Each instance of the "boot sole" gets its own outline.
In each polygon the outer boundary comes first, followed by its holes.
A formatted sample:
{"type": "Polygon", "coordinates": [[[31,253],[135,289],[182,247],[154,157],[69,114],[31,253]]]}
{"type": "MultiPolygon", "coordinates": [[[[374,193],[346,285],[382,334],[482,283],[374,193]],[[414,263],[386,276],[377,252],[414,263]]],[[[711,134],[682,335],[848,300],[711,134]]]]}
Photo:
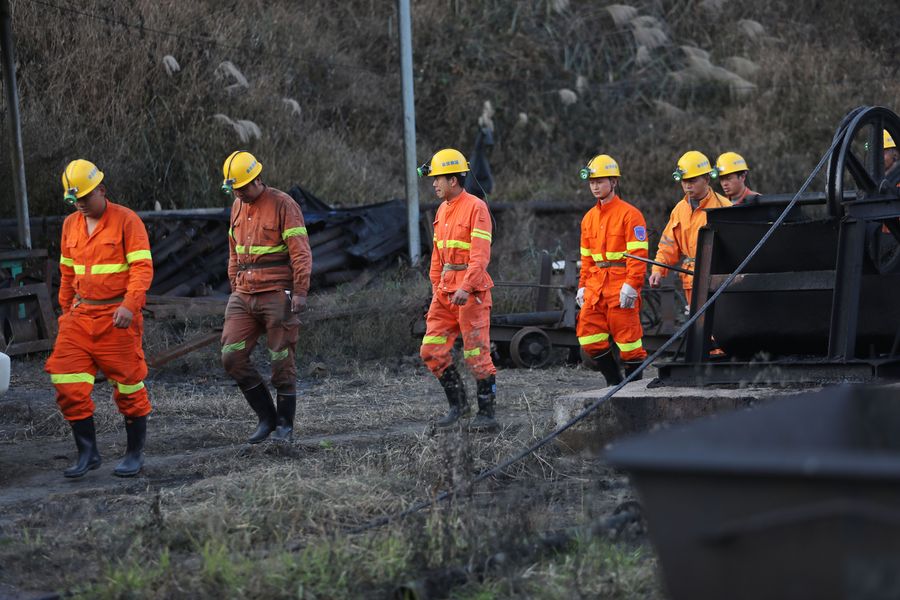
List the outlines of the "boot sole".
{"type": "Polygon", "coordinates": [[[94,470],[98,469],[101,465],[103,461],[98,461],[94,464],[89,465],[84,471],[69,474],[65,472],[63,474],[65,478],[74,479],[80,478],[87,474],[88,471],[94,470]]]}
{"type": "Polygon", "coordinates": [[[141,469],[137,469],[139,470],[131,472],[126,472],[118,471],[114,470],[113,473],[114,476],[126,478],[135,476],[140,473],[141,469]]]}

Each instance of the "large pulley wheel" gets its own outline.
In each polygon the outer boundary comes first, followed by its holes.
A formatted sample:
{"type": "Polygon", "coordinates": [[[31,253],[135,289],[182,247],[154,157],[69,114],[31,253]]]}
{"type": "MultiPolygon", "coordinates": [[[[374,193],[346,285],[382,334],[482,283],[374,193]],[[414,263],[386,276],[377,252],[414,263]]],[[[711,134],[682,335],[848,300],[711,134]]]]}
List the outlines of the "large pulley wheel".
{"type": "Polygon", "coordinates": [[[514,334],[510,342],[510,356],[514,364],[521,368],[539,368],[545,366],[549,361],[551,356],[552,344],[547,333],[537,327],[524,327],[514,334]]]}
{"type": "MultiPolygon", "coordinates": [[[[837,143],[830,156],[827,171],[826,192],[829,214],[837,219],[844,216],[844,202],[848,200],[865,201],[896,197],[900,202],[900,162],[886,172],[884,160],[883,131],[887,131],[894,140],[900,140],[900,117],[885,107],[859,107],[847,114],[839,126],[834,138],[837,143]]],[[[900,272],[900,223],[895,219],[890,219],[885,222],[873,222],[867,227],[866,248],[870,259],[880,273],[900,272]]]]}

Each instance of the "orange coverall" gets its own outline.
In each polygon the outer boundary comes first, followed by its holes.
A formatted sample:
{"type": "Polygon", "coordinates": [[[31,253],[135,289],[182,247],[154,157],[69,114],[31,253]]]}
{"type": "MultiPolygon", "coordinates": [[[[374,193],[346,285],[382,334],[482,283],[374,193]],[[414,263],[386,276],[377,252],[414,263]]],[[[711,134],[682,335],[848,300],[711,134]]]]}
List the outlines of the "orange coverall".
{"type": "MultiPolygon", "coordinates": [[[[716,193],[710,188],[706,197],[701,200],[697,209],[693,209],[686,194],[674,207],[662,235],[655,260],[670,265],[680,265],[693,271],[699,229],[707,224],[706,209],[725,207],[733,205],[728,199],[716,193]]],[[[689,306],[691,301],[693,276],[679,273],[689,306]]],[[[654,265],[651,271],[665,277],[669,270],[654,265]]]]}
{"type": "Polygon", "coordinates": [[[458,335],[462,334],[464,357],[476,379],[484,379],[496,373],[490,354],[490,311],[492,303],[491,292],[493,282],[486,269],[489,263],[492,234],[492,224],[487,206],[483,200],[464,191],[456,197],[444,202],[439,206],[434,224],[433,248],[430,269],[433,297],[426,319],[426,331],[420,350],[420,356],[434,375],[440,377],[452,361],[451,350],[458,335]],[[459,288],[471,294],[463,306],[451,304],[450,298],[459,288]]]}
{"type": "Polygon", "coordinates": [[[300,207],[293,198],[283,192],[267,186],[255,201],[246,204],[235,198],[231,212],[232,226],[229,230],[229,254],[228,273],[233,291],[226,306],[225,319],[221,341],[223,366],[244,391],[262,383],[262,378],[249,359],[260,335],[266,333],[269,357],[272,362],[272,383],[279,394],[294,395],[296,390],[296,367],[294,354],[299,335],[300,319],[291,310],[291,294],[307,297],[312,269],[312,257],[306,228],[300,207]]]}
{"type": "Polygon", "coordinates": [[[88,235],[85,217],[77,212],[68,216],[63,223],[61,245],[59,302],[63,312],[59,319],[59,330],[53,351],[45,366],[57,391],[57,402],[65,419],[72,421],[90,417],[95,410],[91,395],[97,370],[102,370],[114,386],[113,396],[120,412],[128,419],[148,415],[152,408],[143,381],[148,372],[142,347],[143,321],[141,310],[153,277],[153,268],[149,240],[144,224],[134,211],[110,201],[92,233],[88,235]],[[129,328],[115,328],[112,315],[120,304],[134,313],[129,328]]]}
{"type": "Polygon", "coordinates": [[[584,302],[580,311],[576,331],[580,345],[589,356],[593,357],[609,349],[611,334],[619,349],[622,360],[629,361],[643,360],[648,355],[642,346],[642,327],[640,322],[641,292],[646,272],[646,263],[622,256],[626,253],[647,258],[648,246],[645,220],[639,209],[615,196],[605,204],[599,202],[586,213],[581,223],[581,267],[579,287],[584,287],[584,302]],[[633,308],[620,308],[620,292],[625,282],[637,291],[638,297],[633,308]]]}

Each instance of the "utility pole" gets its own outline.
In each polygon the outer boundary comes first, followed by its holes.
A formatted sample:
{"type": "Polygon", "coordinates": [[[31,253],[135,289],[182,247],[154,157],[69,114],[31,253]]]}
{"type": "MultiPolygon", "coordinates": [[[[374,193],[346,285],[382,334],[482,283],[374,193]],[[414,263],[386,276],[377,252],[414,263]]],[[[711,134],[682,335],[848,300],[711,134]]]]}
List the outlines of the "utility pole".
{"type": "Polygon", "coordinates": [[[408,241],[410,262],[414,265],[419,263],[421,244],[419,226],[418,178],[416,170],[416,145],[412,53],[412,42],[410,4],[410,0],[397,0],[399,17],[399,30],[403,108],[405,165],[408,225],[408,241]]]}
{"type": "Polygon", "coordinates": [[[13,167],[13,179],[18,225],[18,236],[20,245],[26,249],[32,249],[31,236],[21,128],[15,69],[15,52],[10,5],[8,0],[0,0],[0,52],[2,56],[3,83],[6,101],[9,112],[10,134],[10,154],[13,167]]]}

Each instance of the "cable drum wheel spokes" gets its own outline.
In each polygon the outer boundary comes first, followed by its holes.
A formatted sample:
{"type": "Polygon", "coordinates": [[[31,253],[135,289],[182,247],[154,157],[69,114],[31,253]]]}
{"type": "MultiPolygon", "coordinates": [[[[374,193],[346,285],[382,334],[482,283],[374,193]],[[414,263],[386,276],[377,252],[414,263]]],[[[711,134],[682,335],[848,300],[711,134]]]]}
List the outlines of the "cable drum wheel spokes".
{"type": "MultiPolygon", "coordinates": [[[[884,164],[883,131],[887,131],[893,139],[900,139],[900,118],[887,108],[877,106],[873,107],[860,107],[848,113],[837,130],[834,140],[840,140],[829,158],[827,173],[826,191],[829,214],[835,218],[841,218],[845,215],[844,196],[848,182],[845,177],[845,172],[849,174],[856,188],[856,200],[864,202],[896,193],[900,196],[895,184],[896,174],[893,169],[887,177],[884,164]],[[866,155],[861,159],[853,149],[853,144],[859,134],[865,132],[866,155]]],[[[866,247],[870,259],[880,273],[900,272],[900,245],[896,236],[882,230],[881,226],[874,222],[867,229],[866,247]]]]}

